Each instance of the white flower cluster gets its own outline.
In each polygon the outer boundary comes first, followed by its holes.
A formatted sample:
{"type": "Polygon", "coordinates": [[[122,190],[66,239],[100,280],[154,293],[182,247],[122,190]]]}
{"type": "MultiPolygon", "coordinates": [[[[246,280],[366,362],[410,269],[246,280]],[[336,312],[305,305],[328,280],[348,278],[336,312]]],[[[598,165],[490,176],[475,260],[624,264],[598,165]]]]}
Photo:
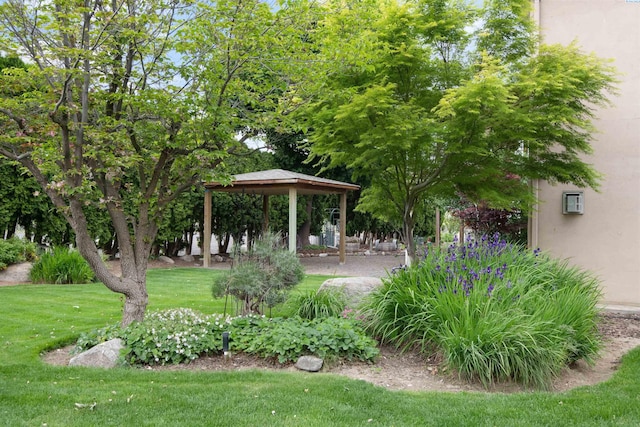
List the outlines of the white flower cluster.
{"type": "Polygon", "coordinates": [[[178,308],[149,313],[144,322],[146,326],[144,332],[145,337],[140,340],[142,347],[139,353],[143,362],[150,363],[176,363],[183,360],[194,360],[201,354],[212,350],[221,344],[221,333],[228,329],[232,322],[233,318],[219,314],[205,315],[189,308],[178,308]]]}

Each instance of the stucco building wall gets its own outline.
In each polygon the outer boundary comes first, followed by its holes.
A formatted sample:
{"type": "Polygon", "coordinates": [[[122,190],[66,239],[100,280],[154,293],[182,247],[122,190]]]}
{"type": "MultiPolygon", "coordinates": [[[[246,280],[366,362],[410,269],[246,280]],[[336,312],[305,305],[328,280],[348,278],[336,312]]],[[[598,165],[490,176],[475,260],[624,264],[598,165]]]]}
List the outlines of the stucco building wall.
{"type": "Polygon", "coordinates": [[[602,279],[605,303],[640,306],[640,2],[628,0],[534,0],[538,20],[544,42],[567,44],[575,40],[584,52],[592,52],[601,57],[614,59],[614,64],[620,73],[619,93],[611,98],[613,106],[598,111],[595,125],[599,131],[593,144],[594,154],[585,159],[604,175],[599,193],[584,188],[584,215],[563,215],[562,210],[562,192],[580,189],[562,185],[552,186],[544,182],[538,183],[539,206],[530,223],[530,243],[591,271],[602,279]]]}

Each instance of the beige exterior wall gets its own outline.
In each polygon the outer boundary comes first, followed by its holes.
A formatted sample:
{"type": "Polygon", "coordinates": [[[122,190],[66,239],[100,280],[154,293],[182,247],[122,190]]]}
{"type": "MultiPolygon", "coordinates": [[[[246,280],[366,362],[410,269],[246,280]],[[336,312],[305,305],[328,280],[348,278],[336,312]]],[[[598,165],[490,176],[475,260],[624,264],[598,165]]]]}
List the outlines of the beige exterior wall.
{"type": "Polygon", "coordinates": [[[594,154],[587,159],[604,177],[599,193],[585,189],[584,215],[562,215],[562,191],[578,190],[574,187],[539,183],[539,207],[530,224],[530,243],[595,273],[602,281],[604,289],[604,303],[640,306],[640,3],[627,0],[535,0],[536,12],[544,42],[567,44],[576,40],[585,52],[592,52],[601,57],[615,59],[614,64],[621,74],[618,95],[612,98],[613,106],[598,112],[595,124],[599,132],[594,141],[594,154]]]}

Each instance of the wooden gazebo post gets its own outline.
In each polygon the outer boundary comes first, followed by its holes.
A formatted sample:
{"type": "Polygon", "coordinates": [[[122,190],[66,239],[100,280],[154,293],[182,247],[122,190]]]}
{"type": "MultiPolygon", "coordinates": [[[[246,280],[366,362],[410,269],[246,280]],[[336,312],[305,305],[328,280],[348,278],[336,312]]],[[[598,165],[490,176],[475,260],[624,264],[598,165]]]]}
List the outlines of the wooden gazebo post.
{"type": "Polygon", "coordinates": [[[262,229],[263,233],[266,233],[269,229],[269,195],[264,194],[266,195],[263,195],[263,220],[262,229]]]}
{"type": "Polygon", "coordinates": [[[346,216],[347,196],[346,191],[340,194],[340,229],[339,252],[339,264],[345,264],[346,260],[346,216]]]}
{"type": "Polygon", "coordinates": [[[289,236],[288,240],[289,244],[289,251],[296,254],[297,238],[297,191],[295,187],[290,187],[288,192],[289,196],[289,219],[288,230],[289,236]]]}
{"type": "Polygon", "coordinates": [[[210,252],[211,244],[211,236],[212,232],[211,228],[212,214],[212,195],[211,190],[205,188],[204,211],[204,231],[202,252],[203,262],[203,266],[207,269],[210,265],[210,260],[211,256],[210,252]]]}

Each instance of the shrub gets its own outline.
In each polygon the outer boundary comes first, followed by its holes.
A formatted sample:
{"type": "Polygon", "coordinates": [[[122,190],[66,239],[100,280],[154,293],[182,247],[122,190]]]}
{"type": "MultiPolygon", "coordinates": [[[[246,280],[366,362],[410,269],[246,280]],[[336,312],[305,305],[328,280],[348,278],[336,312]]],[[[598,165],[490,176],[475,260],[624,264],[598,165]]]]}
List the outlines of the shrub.
{"type": "Polygon", "coordinates": [[[338,290],[327,289],[315,291],[312,290],[302,294],[298,294],[293,301],[293,305],[297,307],[296,315],[304,319],[309,319],[333,317],[337,317],[341,315],[346,306],[346,299],[344,293],[338,290]]]}
{"type": "Polygon", "coordinates": [[[9,265],[32,260],[35,259],[36,251],[36,247],[34,243],[16,238],[12,238],[7,240],[0,239],[0,271],[4,270],[9,265]]]}
{"type": "Polygon", "coordinates": [[[529,251],[518,245],[507,244],[496,235],[491,239],[485,238],[460,246],[453,245],[447,250],[429,253],[417,267],[402,272],[386,280],[381,288],[374,292],[366,302],[365,313],[370,331],[384,341],[405,347],[418,343],[425,349],[434,346],[443,352],[446,362],[463,377],[479,379],[487,386],[494,381],[509,380],[544,388],[564,365],[582,358],[590,363],[600,348],[600,339],[597,329],[598,310],[596,305],[601,295],[597,280],[588,274],[542,254],[539,250],[529,251]]]}
{"type": "Polygon", "coordinates": [[[204,354],[222,351],[222,333],[228,326],[230,319],[218,314],[206,316],[194,310],[185,308],[179,308],[149,313],[143,322],[135,322],[128,327],[123,334],[127,349],[126,356],[128,361],[133,364],[176,364],[191,361],[204,354]]]}
{"type": "Polygon", "coordinates": [[[30,273],[31,280],[36,283],[75,284],[90,283],[95,280],[94,274],[87,262],[77,251],[64,247],[57,247],[50,252],[44,253],[34,264],[30,273]]]}
{"type": "Polygon", "coordinates": [[[227,273],[216,278],[212,290],[213,296],[217,298],[226,295],[233,295],[242,306],[242,314],[261,313],[261,305],[266,304],[269,308],[285,301],[289,290],[301,281],[304,276],[304,270],[295,253],[290,252],[282,246],[280,235],[268,233],[257,239],[248,254],[237,256],[234,261],[235,267],[227,273]]]}

